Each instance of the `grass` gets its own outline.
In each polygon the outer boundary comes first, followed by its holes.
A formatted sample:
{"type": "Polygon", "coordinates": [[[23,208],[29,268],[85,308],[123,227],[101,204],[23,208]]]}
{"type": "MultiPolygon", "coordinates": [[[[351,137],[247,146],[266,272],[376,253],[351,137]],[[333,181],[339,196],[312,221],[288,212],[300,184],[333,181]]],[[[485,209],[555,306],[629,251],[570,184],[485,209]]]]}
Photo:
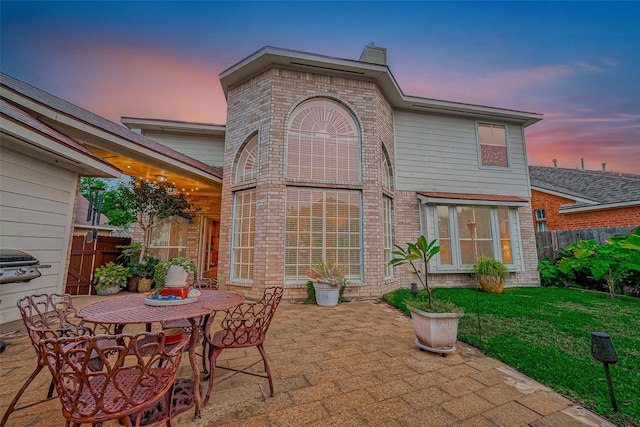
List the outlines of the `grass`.
{"type": "MultiPolygon", "coordinates": [[[[478,336],[478,319],[476,307],[476,291],[472,289],[437,289],[439,298],[449,299],[466,310],[459,324],[458,339],[483,350],[487,355],[498,359],[564,395],[577,400],[586,407],[620,425],[636,426],[640,424],[640,299],[620,296],[613,300],[604,294],[557,288],[506,288],[503,294],[478,293],[482,336],[478,336]],[[600,331],[610,334],[619,356],[618,362],[610,367],[619,413],[614,413],[611,406],[603,365],[590,356],[591,331],[600,331]]],[[[383,296],[384,300],[408,314],[403,301],[412,297],[408,289],[404,289],[383,296]]]]}

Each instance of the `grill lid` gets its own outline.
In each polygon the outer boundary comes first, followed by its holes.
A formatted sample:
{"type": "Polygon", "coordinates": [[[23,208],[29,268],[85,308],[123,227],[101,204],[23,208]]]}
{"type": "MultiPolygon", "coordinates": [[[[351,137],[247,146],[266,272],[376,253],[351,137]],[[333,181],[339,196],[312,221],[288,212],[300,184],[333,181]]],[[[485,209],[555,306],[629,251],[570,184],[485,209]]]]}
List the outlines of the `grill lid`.
{"type": "Polygon", "coordinates": [[[0,268],[4,267],[17,266],[22,266],[33,265],[38,264],[39,261],[31,255],[25,252],[17,250],[9,249],[0,249],[0,268]]]}

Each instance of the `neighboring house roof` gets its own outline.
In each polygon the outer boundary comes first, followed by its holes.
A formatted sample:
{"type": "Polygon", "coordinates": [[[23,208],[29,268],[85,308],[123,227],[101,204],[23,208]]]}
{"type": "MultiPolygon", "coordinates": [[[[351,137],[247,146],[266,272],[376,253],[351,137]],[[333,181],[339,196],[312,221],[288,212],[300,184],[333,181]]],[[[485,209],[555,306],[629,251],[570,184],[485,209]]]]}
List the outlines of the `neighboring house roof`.
{"type": "Polygon", "coordinates": [[[529,166],[530,181],[532,189],[574,200],[575,203],[561,206],[560,211],[565,213],[591,210],[633,206],[640,206],[640,175],[603,171],[596,171],[549,167],[529,166]]]}
{"type": "Polygon", "coordinates": [[[122,172],[100,157],[94,154],[80,143],[48,126],[26,112],[0,98],[0,115],[2,119],[2,134],[13,136],[15,142],[27,144],[57,155],[80,162],[84,165],[85,171],[103,176],[116,177],[122,172]]]}
{"type": "Polygon", "coordinates": [[[109,220],[104,214],[100,214],[100,225],[92,225],[91,221],[87,221],[87,214],[89,206],[89,202],[84,196],[80,195],[77,199],[75,222],[74,226],[79,227],[89,227],[105,229],[113,229],[114,227],[108,225],[109,220]]]}
{"type": "Polygon", "coordinates": [[[266,46],[237,63],[220,74],[220,81],[226,97],[229,89],[273,65],[285,66],[310,72],[318,72],[376,81],[379,86],[389,101],[394,107],[416,111],[460,115],[490,119],[513,120],[522,123],[525,127],[542,120],[542,114],[506,109],[404,95],[388,66],[356,60],[344,59],[281,48],[266,46]]]}
{"type": "MultiPolygon", "coordinates": [[[[222,168],[211,166],[169,148],[152,140],[132,131],[125,127],[93,113],[8,75],[0,72],[0,81],[2,86],[51,109],[108,133],[119,137],[152,151],[214,176],[222,180],[222,168]]],[[[2,96],[9,99],[9,94],[5,92],[2,96]]]]}

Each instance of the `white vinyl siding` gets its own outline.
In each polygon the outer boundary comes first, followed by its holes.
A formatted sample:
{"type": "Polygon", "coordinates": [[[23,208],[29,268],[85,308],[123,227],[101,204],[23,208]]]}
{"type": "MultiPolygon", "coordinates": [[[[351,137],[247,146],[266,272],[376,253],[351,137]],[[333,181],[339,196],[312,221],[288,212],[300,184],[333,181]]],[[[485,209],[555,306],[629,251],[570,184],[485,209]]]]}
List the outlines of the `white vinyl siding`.
{"type": "Polygon", "coordinates": [[[73,216],[73,211],[79,174],[6,148],[6,142],[2,142],[0,161],[0,199],[2,203],[0,207],[0,240],[3,248],[22,250],[34,256],[44,265],[50,265],[50,268],[40,268],[42,276],[27,283],[8,283],[0,285],[0,324],[21,318],[16,306],[17,300],[29,294],[64,292],[65,273],[73,216]]]}
{"type": "Polygon", "coordinates": [[[527,175],[527,168],[522,125],[505,123],[509,148],[509,168],[480,168],[478,144],[476,133],[476,121],[472,119],[438,116],[405,111],[395,111],[394,116],[395,150],[395,187],[399,190],[501,195],[529,198],[530,193],[527,175]]]}
{"type": "Polygon", "coordinates": [[[331,259],[346,269],[346,279],[351,280],[361,280],[361,195],[360,191],[296,188],[287,188],[285,228],[285,280],[290,281],[308,280],[306,272],[314,264],[323,259],[331,259]]]}
{"type": "Polygon", "coordinates": [[[252,189],[235,193],[234,202],[233,225],[232,275],[232,279],[250,281],[253,279],[255,233],[256,189],[252,189]]]}
{"type": "Polygon", "coordinates": [[[143,135],[172,149],[202,162],[211,166],[217,166],[222,167],[224,164],[224,136],[219,137],[207,136],[185,135],[176,134],[170,135],[161,132],[145,131],[143,135]]]}

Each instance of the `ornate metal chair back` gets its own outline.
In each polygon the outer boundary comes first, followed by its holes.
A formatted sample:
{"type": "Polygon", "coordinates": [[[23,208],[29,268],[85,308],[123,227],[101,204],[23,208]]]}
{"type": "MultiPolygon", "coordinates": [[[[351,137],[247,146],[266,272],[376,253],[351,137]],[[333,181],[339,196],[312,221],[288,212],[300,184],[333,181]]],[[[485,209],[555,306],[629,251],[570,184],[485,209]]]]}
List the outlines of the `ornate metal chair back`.
{"type": "Polygon", "coordinates": [[[111,334],[43,339],[39,343],[44,360],[52,375],[62,406],[63,414],[67,420],[74,422],[90,422],[95,423],[111,419],[123,419],[132,413],[142,415],[142,410],[152,405],[167,394],[173,385],[177,369],[188,340],[186,336],[168,351],[165,347],[165,336],[163,332],[158,333],[122,334],[111,334]],[[90,365],[90,361],[94,356],[102,360],[102,370],[96,371],[90,365]]]}

